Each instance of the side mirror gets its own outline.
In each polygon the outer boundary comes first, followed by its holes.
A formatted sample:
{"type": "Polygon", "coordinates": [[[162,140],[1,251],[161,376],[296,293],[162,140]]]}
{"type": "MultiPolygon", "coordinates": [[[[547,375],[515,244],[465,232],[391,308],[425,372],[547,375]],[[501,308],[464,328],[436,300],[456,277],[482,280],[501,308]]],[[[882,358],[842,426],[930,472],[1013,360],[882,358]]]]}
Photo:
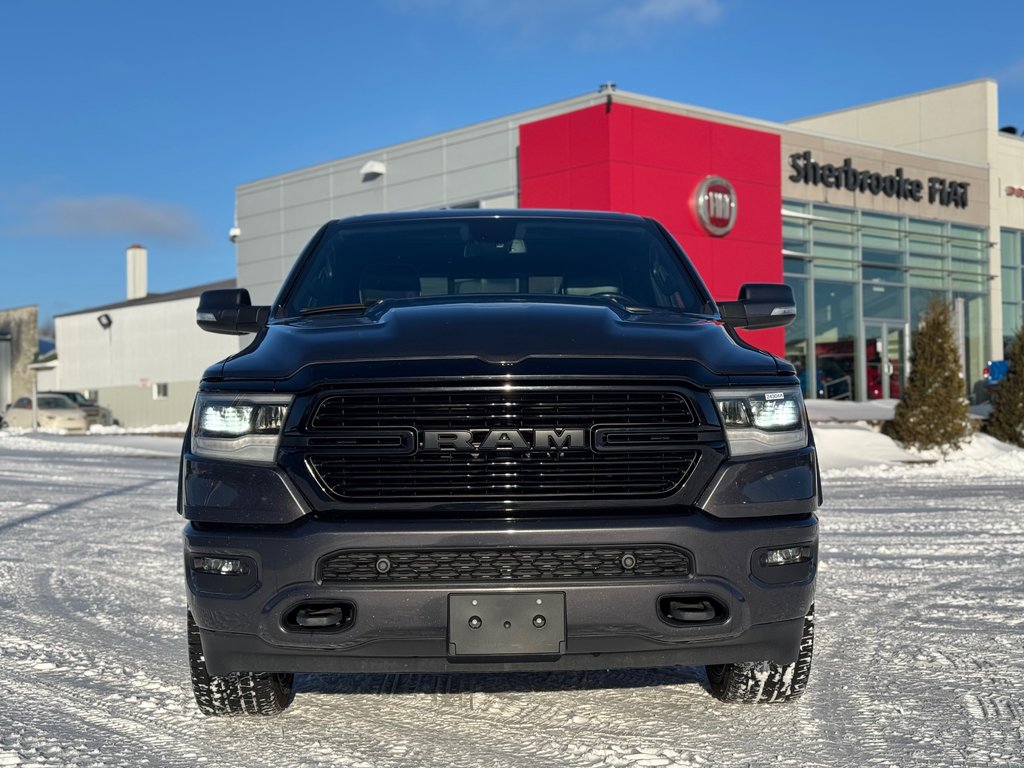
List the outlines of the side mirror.
{"type": "Polygon", "coordinates": [[[266,325],[270,312],[270,306],[252,306],[249,291],[245,289],[208,290],[201,294],[196,315],[197,324],[204,330],[215,333],[237,335],[257,332],[266,325]]]}
{"type": "Polygon", "coordinates": [[[757,284],[745,284],[740,288],[738,300],[734,302],[720,302],[718,305],[722,321],[737,328],[744,328],[753,330],[787,326],[796,318],[796,305],[792,288],[784,284],[757,284]]]}

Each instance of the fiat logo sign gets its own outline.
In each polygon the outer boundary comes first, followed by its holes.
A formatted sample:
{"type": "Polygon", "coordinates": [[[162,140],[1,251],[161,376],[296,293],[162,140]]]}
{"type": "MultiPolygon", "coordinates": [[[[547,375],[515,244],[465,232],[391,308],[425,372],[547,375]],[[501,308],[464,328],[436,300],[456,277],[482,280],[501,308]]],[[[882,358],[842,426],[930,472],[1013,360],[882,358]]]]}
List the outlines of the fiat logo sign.
{"type": "Polygon", "coordinates": [[[703,226],[711,235],[720,237],[726,235],[734,226],[737,210],[736,194],[731,184],[723,178],[716,176],[708,176],[701,183],[697,189],[694,199],[694,205],[698,218],[703,226]]]}

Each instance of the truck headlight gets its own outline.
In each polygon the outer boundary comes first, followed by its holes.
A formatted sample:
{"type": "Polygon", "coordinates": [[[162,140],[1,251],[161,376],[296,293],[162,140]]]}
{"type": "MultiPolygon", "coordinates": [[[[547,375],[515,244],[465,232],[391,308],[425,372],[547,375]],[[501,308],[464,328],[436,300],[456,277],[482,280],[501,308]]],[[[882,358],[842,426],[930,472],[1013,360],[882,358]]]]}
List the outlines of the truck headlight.
{"type": "Polygon", "coordinates": [[[807,433],[802,396],[799,387],[780,387],[776,388],[762,388],[724,389],[712,391],[724,428],[731,456],[739,456],[795,450],[805,447],[807,443],[807,433]]]}
{"type": "Polygon", "coordinates": [[[201,392],[197,396],[192,425],[192,451],[198,456],[272,464],[275,460],[279,439],[292,398],[288,396],[264,394],[222,394],[201,392]]]}

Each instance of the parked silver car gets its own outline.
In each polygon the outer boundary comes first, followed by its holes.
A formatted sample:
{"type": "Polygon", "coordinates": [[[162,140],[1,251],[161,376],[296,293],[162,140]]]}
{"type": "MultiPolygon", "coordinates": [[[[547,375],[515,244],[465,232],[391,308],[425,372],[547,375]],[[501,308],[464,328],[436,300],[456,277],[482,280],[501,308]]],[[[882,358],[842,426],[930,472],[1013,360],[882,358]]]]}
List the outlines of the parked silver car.
{"type": "Polygon", "coordinates": [[[81,393],[76,391],[47,391],[39,395],[59,395],[64,396],[73,401],[86,415],[89,425],[110,426],[116,424],[111,411],[107,408],[89,399],[81,393]]]}
{"type": "MultiPolygon", "coordinates": [[[[84,433],[88,431],[88,420],[86,414],[68,397],[58,394],[39,394],[37,398],[37,423],[40,428],[53,429],[84,433]]],[[[32,429],[33,425],[32,397],[20,397],[3,414],[3,426],[8,427],[32,429]]]]}

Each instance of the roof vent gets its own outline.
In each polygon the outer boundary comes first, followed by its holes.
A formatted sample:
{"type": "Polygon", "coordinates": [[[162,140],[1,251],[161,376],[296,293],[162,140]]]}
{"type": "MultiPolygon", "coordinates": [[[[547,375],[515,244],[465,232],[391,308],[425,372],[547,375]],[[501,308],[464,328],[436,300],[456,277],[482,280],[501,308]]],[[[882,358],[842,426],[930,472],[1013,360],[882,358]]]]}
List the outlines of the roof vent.
{"type": "Polygon", "coordinates": [[[1008,125],[1000,127],[999,132],[1011,135],[1018,135],[1018,130],[1016,126],[1011,125],[1008,125]]]}

